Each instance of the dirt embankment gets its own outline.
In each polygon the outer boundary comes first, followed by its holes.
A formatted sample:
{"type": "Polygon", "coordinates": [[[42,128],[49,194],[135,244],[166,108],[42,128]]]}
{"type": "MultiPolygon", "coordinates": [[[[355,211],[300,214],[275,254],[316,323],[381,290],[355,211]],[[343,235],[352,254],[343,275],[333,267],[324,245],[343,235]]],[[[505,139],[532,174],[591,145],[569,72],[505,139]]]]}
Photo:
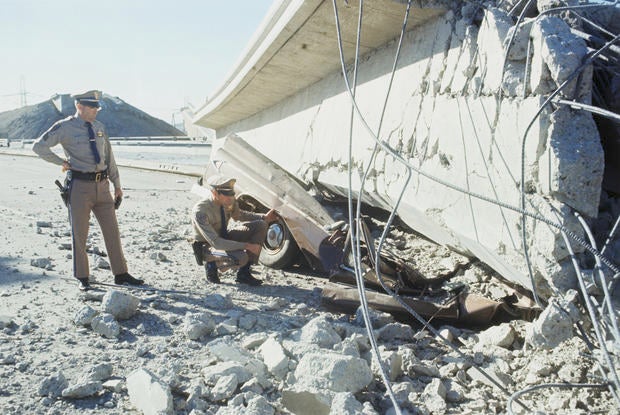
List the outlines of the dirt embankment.
{"type": "MultiPolygon", "coordinates": [[[[55,122],[75,113],[72,100],[65,95],[54,99],[50,99],[40,103],[13,110],[0,113],[0,132],[7,135],[10,140],[32,140],[37,138],[55,122]],[[55,101],[60,103],[62,98],[63,105],[55,105],[55,101]]],[[[182,136],[186,134],[167,123],[148,114],[128,104],[119,98],[104,95],[102,102],[102,108],[97,118],[105,124],[109,137],[116,137],[176,136],[182,136]]]]}

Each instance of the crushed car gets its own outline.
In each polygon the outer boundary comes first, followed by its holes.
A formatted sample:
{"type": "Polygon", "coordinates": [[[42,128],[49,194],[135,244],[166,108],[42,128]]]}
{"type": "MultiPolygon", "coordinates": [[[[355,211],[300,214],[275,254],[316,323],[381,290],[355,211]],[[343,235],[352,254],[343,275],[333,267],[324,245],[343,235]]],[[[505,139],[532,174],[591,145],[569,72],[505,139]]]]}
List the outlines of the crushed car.
{"type": "MultiPolygon", "coordinates": [[[[323,290],[322,301],[328,309],[353,313],[359,305],[357,283],[352,262],[348,220],[341,210],[330,209],[317,199],[319,185],[303,183],[266,157],[239,136],[232,134],[214,141],[208,166],[203,175],[193,187],[192,192],[204,197],[209,191],[201,185],[209,176],[220,174],[236,178],[235,189],[236,197],[242,209],[262,213],[274,207],[281,217],[270,224],[259,260],[265,266],[277,269],[286,268],[299,261],[301,255],[314,271],[329,278],[334,283],[323,290]]],[[[517,318],[531,320],[539,311],[529,297],[516,289],[500,301],[491,300],[468,292],[464,287],[451,291],[441,289],[442,278],[426,277],[403,259],[384,248],[379,259],[381,275],[376,275],[374,263],[375,244],[363,220],[356,226],[362,230],[361,251],[364,285],[369,304],[375,309],[391,313],[401,321],[412,323],[413,319],[405,308],[394,298],[395,294],[410,307],[423,317],[471,325],[484,326],[517,318]],[[386,293],[384,286],[389,287],[390,294],[386,293]]]]}

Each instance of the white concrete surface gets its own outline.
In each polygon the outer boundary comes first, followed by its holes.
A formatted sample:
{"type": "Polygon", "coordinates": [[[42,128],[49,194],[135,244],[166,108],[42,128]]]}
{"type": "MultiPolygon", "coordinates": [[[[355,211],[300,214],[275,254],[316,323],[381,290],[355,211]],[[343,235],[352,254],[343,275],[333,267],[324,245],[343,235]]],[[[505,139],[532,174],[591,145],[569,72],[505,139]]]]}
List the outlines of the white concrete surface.
{"type": "MultiPolygon", "coordinates": [[[[398,43],[394,40],[372,47],[360,60],[356,98],[362,116],[375,134],[380,128],[379,138],[413,169],[411,181],[406,184],[407,166],[382,149],[371,162],[374,141],[356,114],[353,129],[353,187],[358,190],[364,170],[371,168],[365,187],[367,201],[391,210],[403,190],[405,194],[397,212],[410,226],[436,241],[482,259],[508,279],[531,288],[522,247],[520,213],[468,194],[473,193],[518,209],[524,186],[527,211],[543,215],[579,233],[571,209],[591,217],[597,214],[602,179],[603,153],[595,124],[590,115],[566,108],[539,110],[548,93],[568,78],[586,49],[583,41],[571,35],[560,19],[544,18],[531,24],[534,43],[530,77],[525,76],[526,57],[522,50],[510,55],[505,76],[501,68],[512,20],[502,10],[488,9],[479,28],[472,21],[472,6],[461,2],[462,9],[440,15],[432,10],[405,36],[386,111],[382,112],[398,43]],[[555,219],[550,204],[565,215],[555,219]]],[[[257,68],[252,80],[246,77],[243,95],[221,89],[212,101],[228,104],[205,106],[196,119],[199,124],[216,126],[218,138],[234,132],[292,174],[307,182],[315,180],[346,195],[351,105],[342,75],[332,57],[329,73],[314,72],[302,55],[289,56],[292,68],[280,68],[276,78],[287,80],[300,66],[306,69],[299,76],[319,75],[321,79],[301,89],[292,86],[290,96],[279,93],[280,80],[265,77],[270,67],[257,68]],[[270,97],[261,100],[261,91],[270,91],[270,97]],[[255,113],[244,112],[245,106],[251,104],[255,113]]],[[[576,285],[559,232],[543,223],[527,219],[527,239],[537,285],[543,296],[576,285]]],[[[322,3],[306,20],[327,32],[322,48],[333,48],[336,34],[322,3]]],[[[341,15],[345,39],[354,39],[357,3],[351,1],[345,17],[341,15]]],[[[592,72],[586,71],[577,96],[588,103],[592,72]]],[[[290,34],[282,48],[313,38],[290,34]]],[[[374,10],[386,1],[363,2],[371,10],[365,18],[372,20],[374,10]]],[[[382,26],[366,25],[362,35],[370,36],[382,26]]],[[[405,6],[387,2],[403,15],[405,6]]]]}

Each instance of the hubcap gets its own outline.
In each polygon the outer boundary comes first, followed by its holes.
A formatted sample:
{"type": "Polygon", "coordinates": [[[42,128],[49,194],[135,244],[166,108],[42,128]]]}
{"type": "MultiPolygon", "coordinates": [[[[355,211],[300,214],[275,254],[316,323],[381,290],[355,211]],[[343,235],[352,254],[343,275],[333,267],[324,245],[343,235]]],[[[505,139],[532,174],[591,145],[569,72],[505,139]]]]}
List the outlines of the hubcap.
{"type": "Polygon", "coordinates": [[[278,223],[274,223],[269,226],[265,242],[265,246],[271,250],[275,250],[281,248],[284,240],[284,234],[282,226],[278,223]]]}

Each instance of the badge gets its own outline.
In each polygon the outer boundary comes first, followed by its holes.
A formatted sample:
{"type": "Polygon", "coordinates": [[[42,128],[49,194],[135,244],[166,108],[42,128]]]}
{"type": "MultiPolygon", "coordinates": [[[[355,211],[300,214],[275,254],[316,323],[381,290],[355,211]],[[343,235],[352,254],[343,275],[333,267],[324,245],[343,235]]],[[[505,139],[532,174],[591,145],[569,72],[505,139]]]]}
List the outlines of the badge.
{"type": "Polygon", "coordinates": [[[97,134],[98,137],[103,137],[103,133],[102,131],[98,131],[97,134]]]}

